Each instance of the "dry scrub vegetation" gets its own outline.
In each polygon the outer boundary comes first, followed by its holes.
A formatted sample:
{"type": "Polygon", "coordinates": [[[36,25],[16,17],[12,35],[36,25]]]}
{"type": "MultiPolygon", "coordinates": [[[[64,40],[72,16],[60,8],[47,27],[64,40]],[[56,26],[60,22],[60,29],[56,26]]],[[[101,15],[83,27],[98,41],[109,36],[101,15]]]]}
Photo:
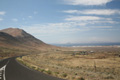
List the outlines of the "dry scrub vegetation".
{"type": "Polygon", "coordinates": [[[23,49],[25,50],[22,49],[14,48],[0,47],[0,60],[3,59],[12,57],[17,56],[28,54],[32,52],[33,51],[28,50],[30,51],[23,49]]]}
{"type": "Polygon", "coordinates": [[[38,54],[33,54],[21,57],[22,58],[18,58],[19,61],[23,63],[23,64],[41,72],[54,76],[62,78],[69,80],[119,80],[120,78],[120,47],[80,47],[78,48],[70,48],[65,51],[59,50],[50,51],[42,52],[38,54]]]}

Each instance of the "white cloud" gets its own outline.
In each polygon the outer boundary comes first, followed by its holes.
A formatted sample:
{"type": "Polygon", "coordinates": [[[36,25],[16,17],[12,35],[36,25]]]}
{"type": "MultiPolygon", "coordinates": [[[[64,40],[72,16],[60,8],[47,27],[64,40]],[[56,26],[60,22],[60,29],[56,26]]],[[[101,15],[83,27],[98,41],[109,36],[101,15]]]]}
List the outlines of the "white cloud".
{"type": "Polygon", "coordinates": [[[115,40],[113,40],[109,37],[99,37],[101,36],[97,37],[99,36],[95,36],[93,37],[89,37],[88,39],[89,41],[88,42],[96,43],[101,42],[113,42],[115,40]]]}
{"type": "Polygon", "coordinates": [[[35,24],[28,26],[21,26],[21,28],[32,34],[47,35],[61,34],[68,33],[70,34],[71,33],[87,31],[94,29],[110,29],[113,27],[111,26],[93,26],[95,27],[91,26],[87,26],[87,23],[79,22],[68,22],[64,23],[54,23],[42,24],[44,25],[40,24],[35,24]]]}
{"type": "Polygon", "coordinates": [[[33,16],[29,16],[27,17],[31,19],[32,17],[33,16]]]}
{"type": "Polygon", "coordinates": [[[12,20],[12,21],[17,22],[19,20],[15,18],[13,19],[12,20]]]}
{"type": "Polygon", "coordinates": [[[78,10],[66,10],[62,12],[69,13],[75,13],[80,14],[82,12],[78,10]]]}
{"type": "Polygon", "coordinates": [[[5,15],[6,12],[4,11],[0,11],[0,15],[5,15]]]}
{"type": "Polygon", "coordinates": [[[81,14],[85,14],[98,15],[109,15],[120,14],[120,10],[106,9],[91,9],[87,10],[81,10],[83,11],[75,10],[67,10],[62,12],[69,13],[74,13],[81,14]]]}
{"type": "MultiPolygon", "coordinates": [[[[62,43],[66,43],[70,42],[68,43],[77,42],[75,43],[83,42],[92,41],[96,41],[92,39],[93,40],[89,40],[87,37],[86,39],[82,37],[79,39],[79,37],[74,38],[68,37],[70,36],[77,33],[77,34],[80,33],[87,32],[93,30],[93,31],[96,30],[107,30],[111,29],[112,31],[113,27],[111,26],[101,26],[103,25],[99,26],[94,26],[96,25],[92,26],[86,24],[88,23],[78,22],[66,22],[62,23],[56,23],[40,24],[35,24],[27,26],[21,26],[22,30],[23,28],[24,30],[38,38],[42,39],[43,38],[44,40],[44,37],[47,42],[46,38],[47,39],[49,39],[50,36],[51,37],[53,38],[56,37],[59,39],[57,41],[62,43]],[[59,38],[62,37],[63,37],[63,39],[59,38]]],[[[54,39],[50,39],[51,41],[49,42],[55,42],[56,40],[54,41],[54,39]]]]}
{"type": "Polygon", "coordinates": [[[22,18],[22,20],[25,20],[25,18],[22,18]]]}
{"type": "Polygon", "coordinates": [[[2,17],[1,19],[0,17],[0,21],[3,21],[2,17]]]}
{"type": "Polygon", "coordinates": [[[116,40],[109,37],[103,37],[105,36],[102,37],[98,36],[100,37],[96,36],[84,36],[84,38],[80,36],[77,38],[65,38],[57,42],[57,43],[62,44],[69,44],[67,43],[71,44],[69,43],[73,44],[71,43],[75,44],[82,43],[82,44],[87,43],[101,43],[104,42],[102,43],[107,42],[119,42],[117,41],[116,40]]]}
{"type": "Polygon", "coordinates": [[[105,5],[110,2],[114,0],[64,0],[65,3],[71,5],[105,5]]]}
{"type": "Polygon", "coordinates": [[[106,18],[94,16],[70,16],[64,20],[69,21],[88,21],[101,20],[113,20],[110,18],[106,18]]]}
{"type": "Polygon", "coordinates": [[[87,23],[92,24],[101,24],[106,23],[109,24],[107,23],[111,24],[115,24],[119,23],[119,22],[111,20],[101,20],[103,21],[100,20],[98,21],[90,21],[87,23]]]}
{"type": "Polygon", "coordinates": [[[93,26],[90,28],[96,28],[101,29],[99,28],[103,29],[101,28],[105,29],[108,29],[109,27],[109,29],[114,27],[110,26],[93,26]]]}
{"type": "Polygon", "coordinates": [[[78,31],[85,31],[88,29],[84,29],[83,25],[84,26],[87,24],[85,23],[70,22],[67,22],[65,23],[51,23],[42,25],[40,24],[36,24],[29,26],[21,26],[21,28],[32,34],[48,34],[46,35],[51,34],[58,34],[61,33],[59,34],[64,33],[72,33],[78,31]]]}
{"type": "Polygon", "coordinates": [[[38,12],[36,11],[34,11],[34,14],[38,14],[38,12]]]}

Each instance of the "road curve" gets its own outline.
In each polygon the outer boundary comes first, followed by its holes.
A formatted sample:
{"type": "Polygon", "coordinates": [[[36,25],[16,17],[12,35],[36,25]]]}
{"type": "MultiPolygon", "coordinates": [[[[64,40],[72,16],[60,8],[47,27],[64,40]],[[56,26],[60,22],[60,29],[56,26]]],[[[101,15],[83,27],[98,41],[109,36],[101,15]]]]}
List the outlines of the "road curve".
{"type": "Polygon", "coordinates": [[[62,79],[50,76],[46,74],[36,71],[35,71],[24,66],[16,61],[15,58],[8,58],[10,59],[6,59],[2,61],[0,61],[0,68],[4,66],[5,65],[6,65],[5,74],[5,76],[6,80],[65,80],[63,79],[62,79]]]}

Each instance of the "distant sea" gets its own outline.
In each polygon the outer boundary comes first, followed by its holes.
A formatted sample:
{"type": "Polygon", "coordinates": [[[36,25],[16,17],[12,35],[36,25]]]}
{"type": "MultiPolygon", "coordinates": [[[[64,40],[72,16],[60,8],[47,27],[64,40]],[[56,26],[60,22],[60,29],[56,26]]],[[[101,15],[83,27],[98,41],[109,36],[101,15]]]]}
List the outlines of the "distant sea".
{"type": "Polygon", "coordinates": [[[64,47],[74,47],[87,46],[120,46],[120,43],[80,43],[76,44],[78,43],[72,44],[73,43],[68,43],[66,44],[52,44],[52,45],[64,47]]]}

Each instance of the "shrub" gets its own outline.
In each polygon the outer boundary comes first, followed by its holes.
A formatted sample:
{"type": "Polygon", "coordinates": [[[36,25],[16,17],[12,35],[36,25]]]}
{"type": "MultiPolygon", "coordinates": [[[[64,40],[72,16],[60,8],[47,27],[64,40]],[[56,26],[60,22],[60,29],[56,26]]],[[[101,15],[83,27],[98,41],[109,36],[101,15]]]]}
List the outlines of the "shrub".
{"type": "Polygon", "coordinates": [[[77,73],[74,74],[77,75],[77,73]]]}
{"type": "Polygon", "coordinates": [[[104,78],[106,79],[113,79],[115,78],[111,76],[107,76],[107,77],[104,78]]]}
{"type": "Polygon", "coordinates": [[[35,70],[36,67],[35,66],[31,66],[33,67],[31,68],[35,70]]]}
{"type": "Polygon", "coordinates": [[[82,77],[81,77],[76,80],[86,80],[82,77]]]}
{"type": "Polygon", "coordinates": [[[38,68],[35,70],[39,71],[41,69],[38,68]]]}
{"type": "Polygon", "coordinates": [[[44,69],[40,69],[40,72],[44,72],[45,70],[44,69]]]}
{"type": "Polygon", "coordinates": [[[55,72],[55,74],[59,74],[59,72],[55,72]]]}
{"type": "Polygon", "coordinates": [[[67,75],[68,74],[64,73],[63,72],[62,77],[67,77],[67,75]]]}
{"type": "Polygon", "coordinates": [[[53,73],[49,70],[45,72],[48,74],[52,74],[53,73]]]}

